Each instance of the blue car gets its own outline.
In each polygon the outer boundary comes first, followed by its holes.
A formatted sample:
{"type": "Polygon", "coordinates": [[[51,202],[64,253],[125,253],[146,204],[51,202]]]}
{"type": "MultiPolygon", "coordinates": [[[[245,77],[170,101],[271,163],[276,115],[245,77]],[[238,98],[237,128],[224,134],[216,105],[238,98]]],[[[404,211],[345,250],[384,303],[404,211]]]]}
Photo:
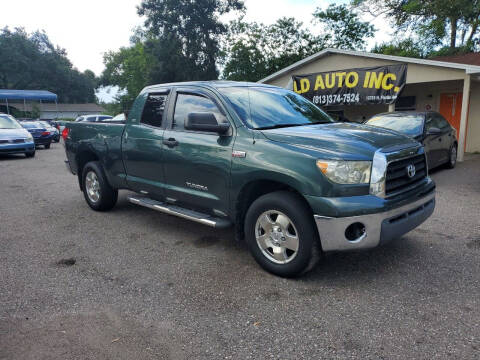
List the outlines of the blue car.
{"type": "Polygon", "coordinates": [[[22,126],[30,132],[33,137],[36,147],[43,145],[45,149],[49,149],[54,136],[53,132],[48,130],[45,126],[35,121],[22,121],[22,126]]]}
{"type": "Polygon", "coordinates": [[[24,153],[27,157],[31,157],[35,156],[35,146],[33,136],[25,129],[20,125],[14,117],[6,114],[0,114],[0,154],[9,154],[24,153]]]}

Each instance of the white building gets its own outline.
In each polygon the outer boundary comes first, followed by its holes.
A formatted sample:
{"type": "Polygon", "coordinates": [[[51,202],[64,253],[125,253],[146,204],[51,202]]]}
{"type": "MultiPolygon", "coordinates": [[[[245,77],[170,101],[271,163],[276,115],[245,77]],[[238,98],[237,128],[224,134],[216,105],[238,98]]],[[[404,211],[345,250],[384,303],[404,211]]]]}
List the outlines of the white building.
{"type": "Polygon", "coordinates": [[[398,110],[413,110],[418,111],[433,110],[441,113],[457,131],[459,144],[458,153],[458,160],[462,161],[464,152],[480,152],[480,54],[469,54],[463,57],[434,60],[429,60],[377,54],[367,52],[326,49],[291,65],[261,80],[259,82],[287,88],[292,85],[292,76],[350,69],[402,64],[408,64],[405,87],[396,103],[391,105],[343,105],[336,108],[326,109],[341,113],[348,119],[354,121],[360,121],[382,112],[398,110]]]}

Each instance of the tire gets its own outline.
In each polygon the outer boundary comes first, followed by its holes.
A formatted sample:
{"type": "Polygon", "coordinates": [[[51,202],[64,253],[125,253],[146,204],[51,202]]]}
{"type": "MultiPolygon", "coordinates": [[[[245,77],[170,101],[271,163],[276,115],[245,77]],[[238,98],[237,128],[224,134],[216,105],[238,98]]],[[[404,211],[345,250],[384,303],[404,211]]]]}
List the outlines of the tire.
{"type": "Polygon", "coordinates": [[[311,211],[299,196],[286,190],[267,194],[254,201],[246,213],[245,222],[245,235],[247,244],[252,255],[260,266],[273,274],[284,277],[294,277],[306,272],[314,267],[321,254],[318,234],[311,211]]]}
{"type": "Polygon", "coordinates": [[[449,152],[449,159],[447,163],[446,164],[446,168],[451,169],[452,169],[455,167],[457,160],[457,144],[453,144],[449,152]]]}
{"type": "Polygon", "coordinates": [[[35,151],[31,151],[33,152],[26,152],[25,155],[27,158],[31,158],[35,157],[35,151]]]}
{"type": "Polygon", "coordinates": [[[44,145],[45,149],[50,149],[51,145],[51,143],[44,145]]]}
{"type": "Polygon", "coordinates": [[[83,169],[82,174],[82,190],[86,201],[93,210],[100,211],[107,211],[113,208],[117,202],[118,194],[118,190],[111,187],[107,180],[103,170],[99,162],[95,161],[86,164],[83,169]]]}

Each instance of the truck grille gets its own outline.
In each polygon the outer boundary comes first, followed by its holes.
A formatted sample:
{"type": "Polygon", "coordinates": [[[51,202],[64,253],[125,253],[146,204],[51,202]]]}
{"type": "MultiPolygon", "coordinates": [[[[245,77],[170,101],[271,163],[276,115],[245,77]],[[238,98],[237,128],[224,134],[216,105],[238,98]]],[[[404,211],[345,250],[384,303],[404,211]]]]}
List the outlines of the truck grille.
{"type": "Polygon", "coordinates": [[[420,154],[408,158],[394,161],[388,164],[386,177],[385,190],[386,196],[390,196],[410,189],[421,183],[426,178],[427,174],[426,158],[424,154],[420,154]],[[408,169],[409,165],[413,165],[415,169],[415,173],[412,177],[412,172],[409,173],[408,169]]]}

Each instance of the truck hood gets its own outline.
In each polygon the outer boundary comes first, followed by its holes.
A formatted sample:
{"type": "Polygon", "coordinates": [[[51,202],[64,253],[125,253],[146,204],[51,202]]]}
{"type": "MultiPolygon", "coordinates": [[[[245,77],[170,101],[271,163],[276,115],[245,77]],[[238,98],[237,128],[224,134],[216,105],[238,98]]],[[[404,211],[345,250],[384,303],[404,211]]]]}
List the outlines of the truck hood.
{"type": "Polygon", "coordinates": [[[27,137],[29,133],[27,130],[22,128],[23,129],[0,129],[0,140],[22,139],[28,138],[27,137]]]}
{"type": "Polygon", "coordinates": [[[345,158],[361,160],[366,159],[372,160],[374,152],[380,148],[395,147],[403,147],[419,145],[415,140],[399,133],[391,130],[359,124],[341,123],[330,123],[326,124],[310,125],[303,126],[264,130],[262,132],[266,138],[270,140],[313,149],[324,153],[332,158],[345,158]]]}

